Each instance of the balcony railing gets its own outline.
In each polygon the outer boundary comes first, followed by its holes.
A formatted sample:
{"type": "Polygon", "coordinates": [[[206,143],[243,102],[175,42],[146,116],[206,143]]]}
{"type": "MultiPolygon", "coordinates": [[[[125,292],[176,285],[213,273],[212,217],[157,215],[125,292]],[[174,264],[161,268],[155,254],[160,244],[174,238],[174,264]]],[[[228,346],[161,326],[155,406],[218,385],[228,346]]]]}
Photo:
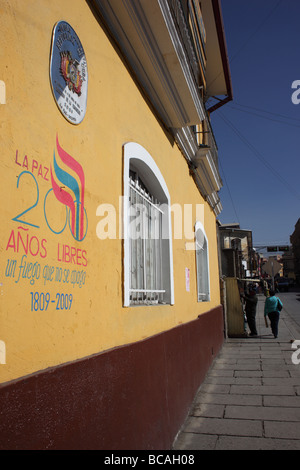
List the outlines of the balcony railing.
{"type": "MultiPolygon", "coordinates": [[[[195,83],[202,98],[205,91],[205,87],[206,83],[205,76],[206,59],[205,52],[205,36],[204,24],[201,32],[200,27],[200,22],[203,23],[200,10],[196,9],[194,0],[167,0],[168,5],[182,43],[184,47],[195,83]]],[[[211,150],[215,165],[218,167],[218,160],[217,156],[218,150],[208,114],[206,113],[206,119],[193,128],[196,140],[199,147],[208,146],[211,150]]]]}
{"type": "Polygon", "coordinates": [[[198,17],[202,14],[194,8],[194,0],[167,0],[172,16],[182,43],[185,49],[194,78],[195,81],[198,87],[205,86],[205,72],[206,62],[204,38],[199,27],[203,19],[198,17]]]}

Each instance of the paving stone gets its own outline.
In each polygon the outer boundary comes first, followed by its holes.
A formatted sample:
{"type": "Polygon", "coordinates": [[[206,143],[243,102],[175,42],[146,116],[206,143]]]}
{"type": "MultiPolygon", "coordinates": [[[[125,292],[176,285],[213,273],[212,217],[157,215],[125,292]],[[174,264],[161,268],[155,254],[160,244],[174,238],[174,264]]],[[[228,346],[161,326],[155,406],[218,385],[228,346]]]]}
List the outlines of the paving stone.
{"type": "Polygon", "coordinates": [[[265,360],[262,364],[261,369],[262,367],[262,371],[271,370],[280,370],[284,371],[285,370],[290,370],[288,369],[291,367],[284,363],[280,364],[273,365],[275,364],[266,363],[265,360]]]}
{"type": "Polygon", "coordinates": [[[237,363],[237,359],[233,358],[226,358],[222,359],[222,358],[218,360],[218,364],[228,364],[233,365],[237,363]]]}
{"type": "Polygon", "coordinates": [[[247,437],[243,437],[233,436],[235,437],[227,436],[220,436],[216,444],[215,450],[300,450],[300,440],[282,439],[263,438],[247,437]]]}
{"type": "Polygon", "coordinates": [[[248,358],[241,358],[237,359],[237,364],[248,365],[248,364],[255,365],[260,365],[260,358],[250,358],[246,357],[248,358]]]}
{"type": "MultiPolygon", "coordinates": [[[[234,376],[237,377],[263,377],[263,372],[261,371],[238,370],[239,371],[235,371],[234,376]]],[[[289,375],[288,372],[287,373],[286,371],[287,375],[289,375]]]]}
{"type": "Polygon", "coordinates": [[[299,367],[298,369],[293,369],[289,368],[288,371],[290,376],[293,377],[300,377],[300,371],[299,367]]]}
{"type": "Polygon", "coordinates": [[[285,439],[300,439],[300,422],[288,422],[272,421],[268,421],[264,423],[265,433],[265,437],[269,437],[280,438],[284,436],[285,439]]]}
{"type": "Polygon", "coordinates": [[[264,396],[263,398],[263,402],[264,406],[269,406],[288,407],[299,407],[300,409],[300,396],[264,396]]]}
{"type": "Polygon", "coordinates": [[[261,356],[261,354],[259,350],[250,351],[246,351],[240,350],[237,355],[237,352],[231,353],[227,356],[229,357],[240,358],[246,358],[259,359],[261,356]]]}
{"type": "Polygon", "coordinates": [[[200,417],[200,416],[204,417],[219,418],[223,418],[224,415],[225,405],[209,404],[202,403],[195,406],[190,414],[191,416],[195,416],[200,417]]]}
{"type": "Polygon", "coordinates": [[[258,437],[262,435],[263,430],[261,421],[250,420],[234,419],[226,419],[195,417],[190,417],[187,421],[185,432],[191,432],[201,434],[231,435],[246,436],[254,436],[258,437]]]}
{"type": "MultiPolygon", "coordinates": [[[[255,371],[260,371],[261,369],[261,368],[260,364],[250,363],[245,365],[244,363],[240,363],[242,364],[237,364],[233,366],[227,365],[223,365],[224,368],[231,369],[233,368],[236,371],[240,370],[255,371]]],[[[221,368],[221,366],[216,365],[215,369],[217,370],[221,368]]],[[[288,368],[288,366],[284,366],[287,368],[288,368]]]]}
{"type": "Polygon", "coordinates": [[[275,352],[269,351],[262,351],[260,354],[260,359],[263,359],[261,360],[272,358],[276,359],[280,359],[284,356],[283,355],[282,351],[275,352]]]}
{"type": "Polygon", "coordinates": [[[214,369],[209,372],[210,377],[211,376],[215,376],[220,377],[220,376],[229,377],[233,377],[234,373],[234,370],[231,369],[221,370],[222,371],[214,369]]]}
{"type": "Polygon", "coordinates": [[[239,405],[261,406],[263,402],[263,397],[260,395],[245,395],[223,394],[207,394],[201,393],[196,396],[195,402],[202,403],[226,404],[239,405]]]}
{"type": "Polygon", "coordinates": [[[203,385],[201,387],[201,391],[208,393],[229,393],[231,385],[223,385],[209,384],[203,383],[203,385]]]}
{"type": "MultiPolygon", "coordinates": [[[[281,382],[285,384],[283,385],[296,386],[300,386],[299,379],[298,377],[287,377],[281,382]]],[[[276,377],[266,377],[262,379],[263,383],[263,385],[278,385],[278,378],[276,377]]]]}
{"type": "Polygon", "coordinates": [[[235,379],[231,377],[221,376],[222,377],[216,376],[207,376],[203,384],[210,384],[221,385],[225,385],[232,384],[234,380],[234,384],[235,383],[235,379]]]}
{"type": "Polygon", "coordinates": [[[268,395],[295,395],[295,392],[292,386],[286,386],[284,385],[272,386],[265,385],[255,386],[233,385],[232,385],[229,393],[238,394],[245,394],[268,395]]]}
{"type": "Polygon", "coordinates": [[[219,436],[201,434],[197,434],[184,432],[179,435],[173,448],[175,450],[214,450],[219,436]]]}
{"type": "Polygon", "coordinates": [[[289,378],[290,376],[289,371],[287,370],[279,370],[281,371],[275,370],[267,370],[262,372],[262,377],[279,378],[289,378]]]}
{"type": "MultiPolygon", "coordinates": [[[[205,384],[210,384],[223,385],[234,384],[239,385],[237,384],[246,385],[262,385],[262,381],[263,379],[259,377],[233,377],[235,378],[229,377],[212,377],[210,376],[205,379],[205,384]]],[[[295,381],[298,379],[289,379],[295,381]]]]}
{"type": "Polygon", "coordinates": [[[236,377],[238,378],[234,378],[234,382],[232,382],[232,384],[237,385],[262,385],[262,378],[258,377],[236,377]]]}
{"type": "Polygon", "coordinates": [[[277,365],[281,365],[285,366],[287,365],[284,359],[285,358],[279,357],[281,358],[277,357],[279,358],[269,357],[271,358],[264,358],[262,361],[262,365],[275,365],[277,370],[277,365]]]}
{"type": "MultiPolygon", "coordinates": [[[[267,407],[263,406],[259,407],[247,406],[226,406],[225,413],[225,418],[237,419],[252,419],[256,420],[279,421],[300,422],[300,409],[295,408],[281,407],[267,407]]],[[[299,437],[300,440],[300,434],[299,437]]]]}

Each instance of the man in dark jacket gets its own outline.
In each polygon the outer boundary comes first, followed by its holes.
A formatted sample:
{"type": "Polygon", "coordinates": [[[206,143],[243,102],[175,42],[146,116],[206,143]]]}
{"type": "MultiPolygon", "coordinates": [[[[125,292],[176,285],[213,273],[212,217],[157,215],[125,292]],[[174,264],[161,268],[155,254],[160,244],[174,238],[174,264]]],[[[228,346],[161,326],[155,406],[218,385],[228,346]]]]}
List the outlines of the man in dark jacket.
{"type": "Polygon", "coordinates": [[[251,286],[249,289],[249,294],[245,294],[244,299],[245,297],[245,309],[248,325],[250,329],[250,336],[257,336],[256,321],[256,311],[258,299],[254,287],[251,286]]]}

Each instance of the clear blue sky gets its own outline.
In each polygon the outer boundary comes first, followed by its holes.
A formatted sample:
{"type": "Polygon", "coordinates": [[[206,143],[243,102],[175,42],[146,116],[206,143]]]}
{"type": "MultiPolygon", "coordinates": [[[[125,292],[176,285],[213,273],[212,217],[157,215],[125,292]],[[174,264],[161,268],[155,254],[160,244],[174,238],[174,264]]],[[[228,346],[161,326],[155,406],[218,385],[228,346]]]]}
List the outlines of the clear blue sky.
{"type": "Polygon", "coordinates": [[[212,113],[212,123],[219,150],[220,173],[224,185],[220,193],[223,210],[218,218],[222,223],[239,222],[242,228],[253,230],[254,245],[289,244],[289,238],[300,215],[300,105],[293,105],[291,98],[293,81],[300,80],[300,0],[221,0],[224,25],[230,65],[234,100],[212,113]]]}

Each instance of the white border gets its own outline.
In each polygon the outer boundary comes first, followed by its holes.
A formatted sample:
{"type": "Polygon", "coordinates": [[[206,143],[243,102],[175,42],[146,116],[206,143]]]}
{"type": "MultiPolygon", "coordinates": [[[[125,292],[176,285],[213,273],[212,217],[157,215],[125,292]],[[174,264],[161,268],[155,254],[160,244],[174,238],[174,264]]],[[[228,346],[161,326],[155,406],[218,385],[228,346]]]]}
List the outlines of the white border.
{"type": "Polygon", "coordinates": [[[124,193],[123,216],[123,228],[124,250],[124,258],[123,262],[124,274],[124,307],[130,307],[130,302],[129,283],[130,275],[129,268],[130,264],[128,230],[128,212],[129,190],[129,179],[130,159],[136,159],[140,160],[148,166],[157,179],[167,199],[169,209],[168,214],[169,240],[170,277],[170,304],[174,305],[174,283],[172,239],[171,212],[170,207],[171,207],[170,196],[166,183],[157,165],[149,153],[141,145],[134,142],[130,142],[123,145],[124,170],[123,177],[124,193]]]}
{"type": "MultiPolygon", "coordinates": [[[[195,226],[195,255],[197,250],[196,245],[196,234],[198,230],[201,230],[205,238],[207,246],[207,262],[208,282],[208,299],[204,301],[200,301],[202,302],[206,302],[210,301],[210,277],[209,258],[209,244],[207,236],[203,225],[200,221],[196,221],[195,226]]],[[[196,256],[196,265],[197,285],[197,300],[198,298],[198,278],[197,259],[197,254],[196,256]]],[[[199,299],[198,302],[200,302],[199,299]]]]}

